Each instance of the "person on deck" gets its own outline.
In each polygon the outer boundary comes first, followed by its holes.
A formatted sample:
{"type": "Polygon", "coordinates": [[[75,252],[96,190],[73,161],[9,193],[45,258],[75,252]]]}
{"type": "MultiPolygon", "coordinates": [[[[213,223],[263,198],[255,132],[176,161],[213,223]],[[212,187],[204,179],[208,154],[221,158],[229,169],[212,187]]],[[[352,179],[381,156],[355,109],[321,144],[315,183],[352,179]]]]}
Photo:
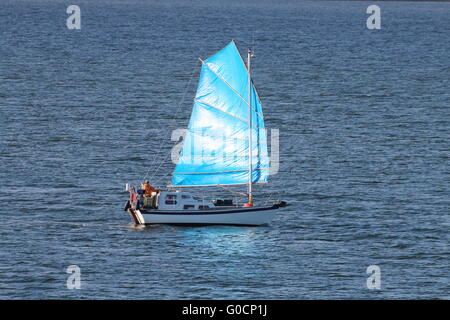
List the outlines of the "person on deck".
{"type": "Polygon", "coordinates": [[[154,188],[154,187],[150,185],[148,180],[146,180],[142,186],[141,189],[144,190],[144,196],[151,196],[153,192],[158,192],[158,190],[154,188]]]}

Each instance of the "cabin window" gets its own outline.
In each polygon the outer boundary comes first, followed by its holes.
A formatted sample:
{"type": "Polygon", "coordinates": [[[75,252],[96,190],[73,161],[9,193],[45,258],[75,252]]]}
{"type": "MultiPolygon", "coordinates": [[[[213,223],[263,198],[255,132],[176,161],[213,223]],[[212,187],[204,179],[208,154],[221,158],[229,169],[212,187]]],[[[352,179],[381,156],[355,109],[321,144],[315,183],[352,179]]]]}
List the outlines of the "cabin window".
{"type": "Polygon", "coordinates": [[[181,195],[181,198],[184,199],[189,199],[192,198],[188,195],[181,195]]]}
{"type": "Polygon", "coordinates": [[[194,205],[184,205],[183,209],[194,209],[194,205]]]}
{"type": "Polygon", "coordinates": [[[207,205],[199,205],[199,209],[202,210],[211,208],[207,205]]]}
{"type": "Polygon", "coordinates": [[[172,194],[167,194],[165,197],[165,204],[169,205],[173,205],[177,204],[177,201],[176,200],[177,196],[172,194]]]}

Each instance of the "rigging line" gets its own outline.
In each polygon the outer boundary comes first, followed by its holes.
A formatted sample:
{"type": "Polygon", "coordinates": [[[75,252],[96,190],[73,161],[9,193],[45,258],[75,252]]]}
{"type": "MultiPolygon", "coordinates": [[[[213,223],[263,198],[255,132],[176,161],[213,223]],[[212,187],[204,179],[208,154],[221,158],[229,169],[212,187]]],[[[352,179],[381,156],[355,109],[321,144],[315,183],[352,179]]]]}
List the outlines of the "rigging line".
{"type": "MultiPolygon", "coordinates": [[[[178,102],[176,111],[173,116],[171,120],[172,120],[172,125],[175,121],[175,119],[179,112],[180,112],[182,103],[184,100],[188,91],[193,78],[196,70],[197,68],[197,62],[193,68],[191,75],[185,90],[182,97],[180,101],[178,102]]],[[[162,146],[164,142],[164,140],[162,140],[160,146],[158,150],[155,154],[153,158],[152,162],[149,166],[149,168],[146,173],[144,179],[146,181],[149,176],[150,170],[151,170],[156,161],[156,159],[162,152],[162,146]]],[[[151,176],[152,179],[156,175],[156,170],[151,176]]],[[[161,165],[162,164],[157,168],[159,169],[161,165]]]]}
{"type": "MultiPolygon", "coordinates": [[[[199,59],[202,63],[204,65],[212,72],[223,82],[245,102],[256,114],[264,120],[264,117],[254,108],[250,105],[248,101],[243,98],[228,82],[213,70],[209,67],[207,63],[201,59],[199,59]]],[[[253,88],[254,90],[254,86],[252,81],[253,88]]],[[[256,89],[255,90],[256,92],[256,89]]]]}
{"type": "Polygon", "coordinates": [[[242,197],[247,197],[247,194],[245,193],[240,192],[232,190],[232,189],[224,187],[226,186],[219,185],[219,187],[223,189],[228,191],[233,194],[237,194],[241,196],[242,197]]]}
{"type": "Polygon", "coordinates": [[[272,190],[269,194],[269,199],[265,202],[269,203],[271,202],[274,195],[278,196],[278,199],[274,199],[277,200],[281,200],[280,196],[281,194],[279,190],[272,190]]]}
{"type": "MultiPolygon", "coordinates": [[[[167,86],[169,80],[169,76],[168,75],[165,79],[164,83],[164,87],[168,87],[167,86]]],[[[152,164],[155,160],[156,156],[157,153],[155,153],[152,160],[151,161],[152,164]]],[[[148,127],[149,122],[146,122],[145,130],[146,129],[147,131],[148,127]]],[[[149,170],[148,172],[147,170],[147,174],[146,172],[144,179],[146,179],[148,175],[149,170]]],[[[138,183],[141,182],[140,180],[138,183]]],[[[151,166],[148,167],[151,168],[151,166]]],[[[150,158],[149,161],[150,163],[150,158]]]]}

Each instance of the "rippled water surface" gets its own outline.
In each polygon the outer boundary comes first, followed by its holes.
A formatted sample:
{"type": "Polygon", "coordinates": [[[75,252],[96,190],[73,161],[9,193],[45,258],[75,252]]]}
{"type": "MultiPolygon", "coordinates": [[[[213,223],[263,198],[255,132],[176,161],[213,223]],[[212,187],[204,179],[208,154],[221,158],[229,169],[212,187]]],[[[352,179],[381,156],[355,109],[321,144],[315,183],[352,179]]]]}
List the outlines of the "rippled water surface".
{"type": "Polygon", "coordinates": [[[82,30],[66,29],[67,1],[14,1],[8,0],[0,2],[0,199],[1,203],[0,246],[0,299],[85,298],[93,299],[248,298],[321,299],[450,298],[449,266],[450,152],[450,46],[450,3],[381,3],[382,30],[367,30],[366,23],[368,2],[222,1],[187,2],[145,1],[75,1],[81,8],[82,30]],[[127,196],[123,191],[125,182],[139,182],[148,171],[153,183],[167,185],[173,166],[170,159],[172,129],[187,127],[200,66],[197,58],[210,56],[234,38],[243,53],[250,44],[256,49],[252,75],[261,95],[268,128],[280,130],[280,170],[266,186],[256,188],[256,199],[281,198],[291,203],[267,227],[191,227],[155,226],[137,229],[122,209],[127,196]],[[366,267],[377,264],[381,269],[382,290],[366,289],[366,267]],[[67,290],[68,265],[81,267],[81,290],[67,290]]]}

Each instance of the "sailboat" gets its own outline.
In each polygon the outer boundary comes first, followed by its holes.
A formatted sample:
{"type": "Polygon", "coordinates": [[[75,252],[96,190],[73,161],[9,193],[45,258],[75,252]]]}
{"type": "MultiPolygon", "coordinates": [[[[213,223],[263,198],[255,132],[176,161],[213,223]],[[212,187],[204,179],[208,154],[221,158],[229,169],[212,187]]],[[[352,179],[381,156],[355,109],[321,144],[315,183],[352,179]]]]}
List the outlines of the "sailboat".
{"type": "Polygon", "coordinates": [[[252,51],[248,50],[246,64],[234,42],[232,41],[215,55],[204,60],[200,59],[202,66],[193,108],[188,128],[178,162],[172,175],[172,184],[165,190],[158,190],[147,197],[128,184],[126,188],[131,194],[124,209],[129,213],[136,224],[202,224],[261,225],[268,224],[273,218],[277,210],[287,204],[283,200],[257,206],[253,202],[253,184],[267,182],[269,175],[269,157],[267,147],[267,138],[260,98],[252,81],[250,71],[252,51]],[[213,186],[220,187],[247,184],[247,202],[243,205],[236,204],[230,199],[217,199],[210,201],[200,199],[181,189],[188,187],[204,187],[213,186]]]}

